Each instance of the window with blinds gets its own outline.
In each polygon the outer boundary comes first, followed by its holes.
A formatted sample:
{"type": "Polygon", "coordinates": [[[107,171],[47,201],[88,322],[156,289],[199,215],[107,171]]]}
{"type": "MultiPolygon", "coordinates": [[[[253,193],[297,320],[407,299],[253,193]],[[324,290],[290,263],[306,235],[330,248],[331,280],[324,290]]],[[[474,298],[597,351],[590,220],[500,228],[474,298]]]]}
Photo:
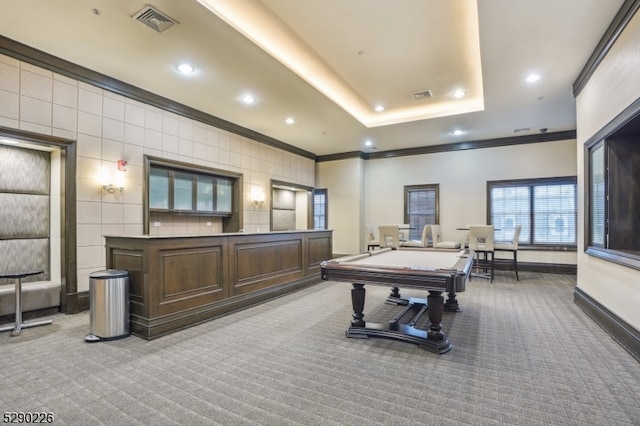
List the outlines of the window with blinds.
{"type": "Polygon", "coordinates": [[[605,176],[604,153],[604,145],[601,143],[590,152],[590,182],[589,186],[590,198],[590,241],[591,245],[599,247],[604,247],[605,243],[605,207],[606,203],[605,196],[605,176]]]}
{"type": "Polygon", "coordinates": [[[327,189],[315,189],[313,192],[313,213],[314,229],[327,229],[327,189]]]}
{"type": "Polygon", "coordinates": [[[584,143],[584,242],[585,254],[640,271],[640,219],[640,120],[640,105],[636,102],[623,111],[584,143]]]}
{"type": "Polygon", "coordinates": [[[640,136],[640,115],[630,123],[606,138],[597,140],[588,145],[587,163],[585,169],[585,184],[587,188],[585,203],[585,238],[587,247],[598,250],[615,251],[625,257],[634,259],[634,267],[640,268],[640,241],[637,237],[640,232],[640,221],[638,220],[640,208],[640,136]]]}
{"type": "Polygon", "coordinates": [[[439,223],[438,213],[439,191],[439,184],[431,184],[427,185],[413,185],[404,187],[405,198],[405,223],[410,224],[409,240],[420,240],[422,236],[422,231],[425,225],[439,223]]]}
{"type": "Polygon", "coordinates": [[[567,246],[577,246],[577,185],[575,177],[562,178],[510,181],[488,182],[490,223],[496,227],[495,236],[496,241],[509,241],[513,239],[514,232],[517,225],[522,226],[518,243],[526,245],[567,246]]]}

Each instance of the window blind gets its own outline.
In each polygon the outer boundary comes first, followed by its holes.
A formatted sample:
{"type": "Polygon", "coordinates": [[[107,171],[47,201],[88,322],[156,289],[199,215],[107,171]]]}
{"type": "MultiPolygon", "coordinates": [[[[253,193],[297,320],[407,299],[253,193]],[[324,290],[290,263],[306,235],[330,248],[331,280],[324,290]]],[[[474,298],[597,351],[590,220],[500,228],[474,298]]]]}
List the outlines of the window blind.
{"type": "Polygon", "coordinates": [[[521,231],[518,243],[531,244],[530,232],[531,202],[531,189],[527,186],[499,186],[491,188],[491,223],[496,229],[494,236],[495,241],[512,241],[516,225],[521,225],[521,231]]]}
{"type": "Polygon", "coordinates": [[[495,236],[495,241],[512,241],[516,225],[521,225],[521,231],[519,239],[520,244],[572,246],[577,245],[577,188],[575,179],[571,178],[545,179],[523,182],[513,181],[493,182],[489,184],[490,223],[496,227],[495,236]]]}
{"type": "Polygon", "coordinates": [[[327,229],[327,195],[326,190],[320,189],[314,190],[313,203],[314,229],[327,229]]]}
{"type": "Polygon", "coordinates": [[[422,230],[426,224],[436,224],[437,202],[437,188],[433,187],[426,187],[417,189],[407,189],[407,214],[408,222],[410,226],[409,239],[414,240],[420,240],[422,235],[422,230]]]}
{"type": "Polygon", "coordinates": [[[577,212],[576,203],[576,185],[565,184],[563,185],[543,185],[534,187],[534,242],[536,244],[576,245],[576,237],[576,216],[577,212]]]}
{"type": "Polygon", "coordinates": [[[605,244],[605,181],[604,155],[604,147],[601,145],[591,152],[591,171],[590,194],[591,220],[590,228],[591,240],[591,244],[603,247],[605,244]]]}

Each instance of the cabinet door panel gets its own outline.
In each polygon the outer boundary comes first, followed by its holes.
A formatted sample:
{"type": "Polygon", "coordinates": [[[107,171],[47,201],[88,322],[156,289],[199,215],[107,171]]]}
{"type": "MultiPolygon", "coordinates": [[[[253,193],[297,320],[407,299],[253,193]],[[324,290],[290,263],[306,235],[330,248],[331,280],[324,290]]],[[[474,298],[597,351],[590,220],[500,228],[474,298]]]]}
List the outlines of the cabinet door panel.
{"type": "Polygon", "coordinates": [[[174,210],[193,210],[193,176],[191,173],[175,172],[174,175],[174,210]]]}
{"type": "Polygon", "coordinates": [[[227,179],[218,178],[216,182],[217,184],[217,198],[216,196],[217,205],[216,210],[219,212],[229,213],[232,212],[232,184],[231,180],[227,179]]]}
{"type": "Polygon", "coordinates": [[[152,168],[149,174],[149,207],[153,209],[169,209],[169,171],[167,170],[152,168]]]}
{"type": "Polygon", "coordinates": [[[203,212],[212,212],[214,209],[214,197],[213,184],[214,178],[211,176],[196,175],[197,187],[196,210],[203,212]]]}

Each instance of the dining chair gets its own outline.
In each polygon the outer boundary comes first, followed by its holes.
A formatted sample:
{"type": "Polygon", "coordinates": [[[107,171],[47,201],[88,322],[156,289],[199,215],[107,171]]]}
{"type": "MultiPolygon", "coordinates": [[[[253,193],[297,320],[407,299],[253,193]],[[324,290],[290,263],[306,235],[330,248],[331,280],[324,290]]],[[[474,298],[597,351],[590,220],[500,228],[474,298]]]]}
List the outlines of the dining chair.
{"type": "Polygon", "coordinates": [[[380,248],[390,247],[393,248],[397,248],[400,246],[399,233],[399,225],[383,225],[378,227],[379,233],[379,240],[380,248]]]}
{"type": "Polygon", "coordinates": [[[495,249],[494,240],[494,225],[471,225],[469,228],[469,248],[475,252],[474,266],[478,272],[471,275],[474,277],[478,277],[490,279],[490,282],[493,283],[494,275],[494,253],[495,249]],[[479,273],[481,270],[484,273],[479,273]]]}
{"type": "Polygon", "coordinates": [[[399,227],[399,240],[401,244],[404,242],[409,240],[408,234],[408,230],[400,226],[399,227]]]}
{"type": "Polygon", "coordinates": [[[451,241],[443,240],[440,225],[430,225],[432,245],[434,248],[453,249],[460,249],[460,243],[456,241],[451,241]]]}
{"type": "Polygon", "coordinates": [[[375,249],[375,247],[379,247],[380,246],[380,242],[379,241],[375,239],[374,227],[372,225],[368,224],[365,227],[366,236],[367,244],[367,251],[369,251],[375,249]]]}
{"type": "Polygon", "coordinates": [[[402,243],[402,247],[409,247],[424,248],[428,247],[429,242],[428,241],[431,232],[430,225],[425,225],[423,228],[420,240],[409,240],[402,243]]]}
{"type": "Polygon", "coordinates": [[[517,256],[519,237],[521,230],[521,225],[517,225],[514,230],[513,240],[509,242],[496,242],[494,247],[495,251],[499,251],[510,252],[513,254],[513,262],[516,278],[518,282],[519,280],[517,262],[517,256]]]}

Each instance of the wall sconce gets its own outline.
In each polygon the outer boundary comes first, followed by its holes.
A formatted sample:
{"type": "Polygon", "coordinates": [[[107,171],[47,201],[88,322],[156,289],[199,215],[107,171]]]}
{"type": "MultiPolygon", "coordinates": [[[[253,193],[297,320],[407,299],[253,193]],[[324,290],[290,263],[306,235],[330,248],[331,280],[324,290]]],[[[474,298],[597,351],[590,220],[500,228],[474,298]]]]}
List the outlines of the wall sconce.
{"type": "Polygon", "coordinates": [[[117,187],[113,184],[104,184],[103,186],[103,190],[111,194],[115,193],[116,190],[118,190],[121,192],[122,192],[124,188],[122,187],[117,187]]]}
{"type": "Polygon", "coordinates": [[[254,188],[253,187],[251,194],[251,198],[253,202],[256,207],[261,206],[264,202],[265,198],[265,194],[260,189],[254,188]]]}
{"type": "Polygon", "coordinates": [[[125,160],[118,160],[117,169],[112,175],[107,168],[103,167],[102,172],[102,186],[104,191],[110,194],[112,194],[117,191],[121,192],[124,190],[125,176],[126,169],[127,163],[125,160]]]}

